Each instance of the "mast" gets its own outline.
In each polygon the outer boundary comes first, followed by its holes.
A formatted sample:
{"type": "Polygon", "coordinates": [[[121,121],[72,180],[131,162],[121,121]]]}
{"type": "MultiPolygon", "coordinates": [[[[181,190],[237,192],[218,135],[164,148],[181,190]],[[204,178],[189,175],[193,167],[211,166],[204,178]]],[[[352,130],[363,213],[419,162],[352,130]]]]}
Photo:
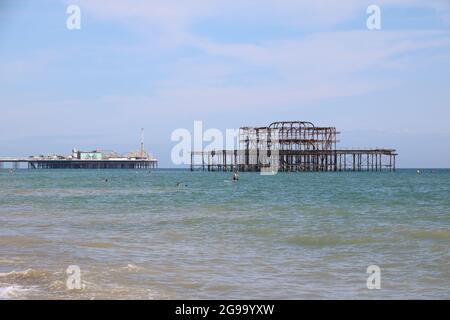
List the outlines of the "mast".
{"type": "Polygon", "coordinates": [[[141,128],[141,141],[140,156],[142,159],[144,156],[144,152],[145,154],[144,147],[144,128],[141,128]]]}

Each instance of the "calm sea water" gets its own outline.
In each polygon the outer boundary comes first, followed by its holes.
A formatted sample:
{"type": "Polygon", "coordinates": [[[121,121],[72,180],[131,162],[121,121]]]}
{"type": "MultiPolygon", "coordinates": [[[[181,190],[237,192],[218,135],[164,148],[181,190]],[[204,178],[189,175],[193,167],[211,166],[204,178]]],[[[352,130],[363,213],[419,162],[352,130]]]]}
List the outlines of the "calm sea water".
{"type": "Polygon", "coordinates": [[[419,175],[413,170],[399,170],[394,173],[283,173],[273,176],[261,176],[256,173],[241,173],[239,182],[230,182],[231,174],[179,171],[84,171],[72,170],[36,171],[20,170],[12,174],[0,169],[0,298],[13,299],[92,299],[264,298],[277,299],[367,298],[372,299],[439,298],[450,299],[450,170],[425,170],[419,175]],[[68,291],[66,268],[71,265],[79,265],[84,289],[68,291]],[[374,264],[381,268],[381,290],[367,290],[367,266],[374,264]]]}

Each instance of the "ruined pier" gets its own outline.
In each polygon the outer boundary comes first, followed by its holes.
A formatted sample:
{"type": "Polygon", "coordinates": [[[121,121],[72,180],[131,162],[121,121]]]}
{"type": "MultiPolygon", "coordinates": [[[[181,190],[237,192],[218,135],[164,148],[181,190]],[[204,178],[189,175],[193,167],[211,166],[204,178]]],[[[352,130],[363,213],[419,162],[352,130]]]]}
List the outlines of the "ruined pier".
{"type": "Polygon", "coordinates": [[[299,121],[272,122],[268,127],[240,127],[238,137],[238,148],[231,150],[208,150],[192,151],[190,169],[194,170],[217,171],[260,171],[265,168],[274,167],[278,171],[287,171],[291,172],[300,171],[396,171],[396,149],[386,148],[337,148],[339,132],[333,127],[316,127],[311,122],[299,121]]]}

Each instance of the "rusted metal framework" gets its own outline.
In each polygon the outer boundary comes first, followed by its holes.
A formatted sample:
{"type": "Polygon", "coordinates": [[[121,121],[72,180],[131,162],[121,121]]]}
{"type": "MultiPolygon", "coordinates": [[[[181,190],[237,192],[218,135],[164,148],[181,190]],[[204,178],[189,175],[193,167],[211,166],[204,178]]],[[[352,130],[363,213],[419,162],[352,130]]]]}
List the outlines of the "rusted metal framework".
{"type": "Polygon", "coordinates": [[[213,171],[226,171],[230,170],[249,171],[260,171],[275,164],[277,171],[368,171],[395,170],[396,151],[392,149],[337,149],[339,131],[334,127],[316,127],[312,122],[298,121],[281,121],[272,123],[266,127],[243,127],[239,128],[238,149],[233,150],[195,151],[191,153],[191,170],[198,169],[213,171]],[[201,157],[201,164],[195,160],[201,157]]]}

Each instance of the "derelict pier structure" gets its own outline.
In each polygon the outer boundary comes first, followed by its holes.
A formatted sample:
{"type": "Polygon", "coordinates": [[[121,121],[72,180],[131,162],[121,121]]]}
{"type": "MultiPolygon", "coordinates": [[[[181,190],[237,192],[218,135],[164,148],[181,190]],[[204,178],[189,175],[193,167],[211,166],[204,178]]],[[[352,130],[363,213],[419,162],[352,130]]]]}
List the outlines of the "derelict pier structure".
{"type": "Polygon", "coordinates": [[[354,149],[341,149],[337,147],[339,133],[335,127],[317,127],[312,122],[298,121],[281,121],[272,123],[266,127],[240,127],[238,138],[238,149],[230,150],[191,151],[191,170],[224,171],[238,170],[243,171],[260,171],[269,168],[275,168],[279,171],[380,171],[384,170],[395,171],[395,163],[397,154],[395,149],[374,148],[354,149]]]}

